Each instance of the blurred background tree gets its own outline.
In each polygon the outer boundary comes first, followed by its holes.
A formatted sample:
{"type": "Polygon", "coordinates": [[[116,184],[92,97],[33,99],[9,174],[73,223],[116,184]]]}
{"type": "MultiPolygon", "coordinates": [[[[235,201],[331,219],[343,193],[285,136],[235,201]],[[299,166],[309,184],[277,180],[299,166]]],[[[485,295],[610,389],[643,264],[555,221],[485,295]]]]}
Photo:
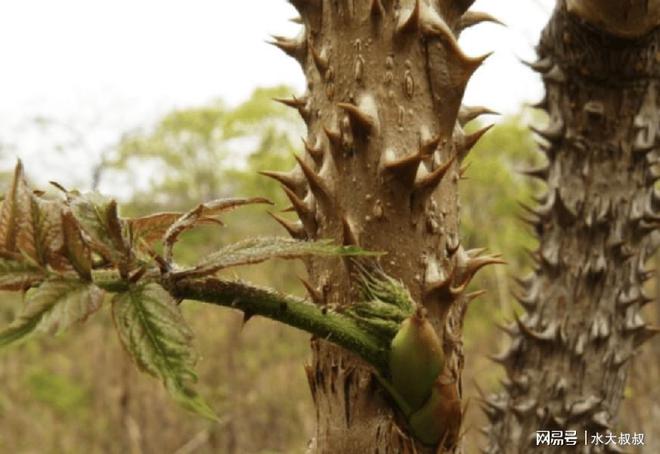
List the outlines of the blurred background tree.
{"type": "Polygon", "coordinates": [[[299,148],[300,138],[304,131],[302,123],[292,111],[271,100],[290,96],[292,89],[285,86],[255,90],[250,99],[231,109],[221,101],[195,108],[176,110],[167,114],[149,131],[140,131],[124,137],[112,157],[106,160],[105,173],[111,173],[127,182],[140,180],[146,182],[132,196],[132,209],[140,210],[159,208],[171,210],[185,209],[201,200],[208,200],[239,193],[247,195],[259,194],[277,200],[281,197],[274,184],[257,175],[256,171],[267,167],[284,168],[293,162],[292,153],[299,148]]]}

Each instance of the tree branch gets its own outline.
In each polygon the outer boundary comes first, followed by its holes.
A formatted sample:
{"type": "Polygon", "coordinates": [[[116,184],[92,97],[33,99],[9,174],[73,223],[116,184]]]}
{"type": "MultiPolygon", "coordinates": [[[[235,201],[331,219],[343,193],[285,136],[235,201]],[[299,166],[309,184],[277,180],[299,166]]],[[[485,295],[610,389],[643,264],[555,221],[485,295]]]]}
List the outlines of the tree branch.
{"type": "MultiPolygon", "coordinates": [[[[258,315],[287,324],[329,341],[357,354],[363,359],[372,365],[382,374],[388,370],[387,354],[391,340],[363,328],[355,319],[338,312],[327,310],[290,295],[283,295],[270,290],[239,282],[207,277],[205,278],[185,278],[173,281],[163,278],[161,283],[174,298],[193,300],[240,310],[248,317],[258,315]]],[[[112,293],[124,290],[127,284],[111,274],[103,275],[95,273],[94,282],[100,287],[112,293]]]]}
{"type": "Polygon", "coordinates": [[[338,345],[357,354],[382,372],[387,370],[387,353],[390,342],[384,343],[382,338],[366,331],[354,320],[340,313],[332,311],[324,311],[321,307],[308,303],[301,299],[292,296],[282,295],[272,291],[243,283],[223,280],[215,278],[204,278],[202,279],[184,279],[171,283],[165,283],[165,287],[177,298],[194,300],[238,309],[244,312],[247,316],[260,315],[300,329],[338,345]]]}

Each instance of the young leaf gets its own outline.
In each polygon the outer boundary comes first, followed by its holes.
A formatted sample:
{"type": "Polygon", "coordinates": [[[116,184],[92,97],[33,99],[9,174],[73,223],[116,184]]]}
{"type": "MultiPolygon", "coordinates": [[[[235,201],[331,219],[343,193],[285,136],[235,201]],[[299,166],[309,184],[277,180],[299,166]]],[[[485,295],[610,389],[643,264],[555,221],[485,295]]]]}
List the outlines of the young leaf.
{"type": "Polygon", "coordinates": [[[226,246],[214,253],[193,269],[182,271],[173,275],[179,277],[195,275],[209,275],[226,268],[242,265],[259,263],[272,258],[294,259],[312,255],[321,256],[344,256],[377,255],[377,253],[367,252],[355,246],[336,246],[330,240],[312,241],[302,241],[288,238],[276,237],[261,237],[249,239],[226,246]]]}
{"type": "Polygon", "coordinates": [[[204,203],[202,214],[205,216],[216,216],[220,214],[248,204],[273,204],[269,200],[261,197],[254,197],[250,198],[231,198],[219,199],[204,203]]]}
{"type": "Polygon", "coordinates": [[[63,211],[61,218],[65,250],[67,257],[74,268],[83,279],[89,281],[91,280],[91,273],[92,265],[91,252],[89,246],[84,241],[80,227],[75,217],[70,211],[63,211]]]}
{"type": "MultiPolygon", "coordinates": [[[[184,232],[196,226],[203,220],[213,219],[212,216],[216,216],[224,212],[229,211],[243,205],[263,203],[271,204],[271,202],[265,198],[256,197],[252,198],[234,198],[220,199],[201,204],[183,215],[170,225],[163,236],[163,242],[165,246],[164,257],[167,262],[171,261],[172,257],[172,250],[179,236],[184,232]]],[[[222,223],[218,220],[221,225],[222,223]]]]}
{"type": "MultiPolygon", "coordinates": [[[[132,236],[134,241],[139,238],[144,239],[147,243],[151,243],[162,238],[169,227],[185,214],[178,212],[164,212],[127,220],[131,228],[132,236]]],[[[212,218],[203,217],[197,221],[197,225],[208,224],[217,224],[221,222],[212,218]]]]}
{"type": "Polygon", "coordinates": [[[26,295],[25,307],[22,313],[11,323],[9,327],[0,333],[0,348],[24,338],[35,331],[47,332],[53,334],[59,334],[76,322],[84,321],[88,316],[99,308],[103,299],[103,291],[93,284],[79,281],[59,279],[53,279],[45,282],[38,287],[29,290],[26,295]]]}
{"type": "Polygon", "coordinates": [[[32,203],[32,211],[33,215],[32,222],[23,232],[19,232],[19,248],[36,261],[42,265],[48,264],[55,269],[62,271],[71,269],[71,265],[62,252],[64,242],[61,219],[61,215],[63,207],[60,202],[46,200],[33,196],[32,203]],[[24,246],[21,245],[21,238],[25,238],[24,246]],[[28,248],[32,245],[34,249],[28,248]]]}
{"type": "Polygon", "coordinates": [[[81,194],[75,191],[68,191],[67,196],[69,205],[74,216],[89,238],[91,247],[105,258],[114,263],[118,262],[126,255],[129,248],[125,239],[121,223],[118,217],[116,202],[95,192],[81,194]]]}
{"type": "Polygon", "coordinates": [[[361,287],[363,299],[367,302],[377,300],[397,308],[403,315],[404,318],[412,315],[416,308],[414,301],[408,290],[403,283],[389,276],[379,267],[356,259],[352,259],[353,269],[354,276],[361,287]]]}
{"type": "Polygon", "coordinates": [[[30,206],[31,192],[25,180],[22,163],[18,161],[7,193],[0,209],[0,248],[6,251],[17,252],[17,236],[21,226],[21,214],[26,214],[20,212],[20,206],[30,206]]]}
{"type": "Polygon", "coordinates": [[[15,169],[9,191],[0,210],[0,249],[10,253],[14,252],[23,255],[26,260],[43,267],[50,264],[53,268],[63,271],[71,268],[64,257],[59,253],[63,243],[60,219],[62,204],[57,202],[46,200],[41,197],[44,193],[32,189],[25,178],[22,165],[19,161],[15,169]]]}
{"type": "Polygon", "coordinates": [[[33,285],[45,279],[45,275],[44,271],[29,264],[24,261],[8,258],[0,257],[0,290],[13,291],[17,291],[26,290],[33,285]]]}
{"type": "Polygon", "coordinates": [[[217,419],[212,410],[190,386],[197,378],[193,370],[197,358],[192,346],[192,332],[184,320],[176,302],[163,287],[155,283],[147,283],[131,287],[128,291],[116,295],[113,300],[113,316],[119,338],[137,365],[146,372],[162,380],[171,395],[184,407],[210,419],[217,419]]]}

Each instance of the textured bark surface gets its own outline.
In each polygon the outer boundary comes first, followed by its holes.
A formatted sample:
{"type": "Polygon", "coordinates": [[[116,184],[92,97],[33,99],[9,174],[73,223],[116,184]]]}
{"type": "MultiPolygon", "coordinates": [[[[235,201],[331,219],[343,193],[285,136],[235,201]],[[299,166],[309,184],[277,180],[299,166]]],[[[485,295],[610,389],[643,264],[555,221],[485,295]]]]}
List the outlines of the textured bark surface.
{"type": "Polygon", "coordinates": [[[621,37],[634,38],[648,34],[660,21],[660,0],[567,0],[568,11],[582,18],[591,24],[608,33],[617,35],[621,37]]]}
{"type": "Polygon", "coordinates": [[[537,133],[544,139],[541,148],[547,158],[547,165],[530,173],[547,183],[547,192],[539,200],[539,206],[528,211],[541,244],[533,255],[537,263],[532,276],[519,282],[523,288],[519,300],[527,312],[507,329],[512,339],[510,347],[495,359],[506,367],[508,378],[503,392],[487,400],[484,408],[491,422],[488,452],[499,453],[553,452],[604,452],[604,446],[550,447],[534,447],[536,430],[575,430],[581,440],[586,429],[590,433],[616,431],[616,416],[623,395],[630,359],[641,344],[656,332],[641,319],[640,308],[652,300],[643,294],[643,283],[654,275],[644,267],[655,247],[650,235],[660,220],[660,194],[653,190],[658,173],[660,133],[660,67],[658,30],[635,39],[616,38],[590,26],[566,10],[566,3],[560,2],[543,34],[538,50],[540,59],[532,66],[541,73],[548,93],[542,107],[549,113],[549,126],[537,133]]]}
{"type": "MultiPolygon", "coordinates": [[[[314,0],[291,1],[300,13],[304,29],[296,39],[276,37],[274,43],[300,63],[308,79],[308,92],[301,98],[281,101],[299,110],[308,127],[305,154],[291,174],[267,173],[281,182],[301,222],[295,223],[277,216],[278,221],[296,238],[331,238],[344,243],[356,243],[367,249],[388,252],[381,262],[384,271],[406,284],[415,300],[426,305],[431,322],[444,341],[446,358],[445,387],[451,395],[460,396],[463,362],[462,321],[470,295],[464,295],[465,286],[477,269],[495,260],[463,251],[457,232],[457,187],[460,177],[460,162],[482,133],[466,136],[457,120],[464,87],[484,58],[469,58],[459,49],[456,38],[461,28],[490,18],[466,12],[472,1],[314,0]]],[[[317,412],[317,432],[310,444],[310,453],[377,453],[430,452],[436,449],[415,443],[367,365],[351,354],[317,338],[312,341],[313,363],[306,368],[317,412]]],[[[348,261],[310,260],[308,289],[314,301],[336,311],[351,304],[356,291],[348,261]]],[[[437,424],[460,426],[461,408],[453,408],[446,412],[447,420],[437,424]]],[[[475,117],[481,110],[462,109],[463,122],[475,117]]],[[[455,441],[447,435],[448,452],[456,452],[455,441]]]]}

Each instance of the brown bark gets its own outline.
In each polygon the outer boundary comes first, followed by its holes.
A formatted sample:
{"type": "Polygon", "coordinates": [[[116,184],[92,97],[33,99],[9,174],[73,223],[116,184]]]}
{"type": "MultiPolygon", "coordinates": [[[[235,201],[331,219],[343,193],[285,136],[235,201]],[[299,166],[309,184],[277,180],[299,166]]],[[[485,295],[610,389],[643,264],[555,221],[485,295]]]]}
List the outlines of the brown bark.
{"type": "Polygon", "coordinates": [[[526,313],[508,328],[513,343],[497,360],[505,366],[508,377],[503,391],[486,402],[485,409],[491,422],[488,452],[524,453],[529,452],[604,452],[603,446],[581,444],[576,447],[535,447],[536,430],[576,430],[580,440],[585,433],[616,431],[616,415],[622,399],[631,356],[656,331],[641,320],[640,308],[652,300],[643,294],[643,283],[654,275],[644,267],[655,247],[650,234],[660,222],[660,194],[654,191],[658,173],[660,133],[660,66],[658,29],[634,39],[618,38],[593,26],[566,10],[571,1],[560,1],[538,47],[539,61],[532,66],[541,73],[548,93],[542,105],[549,115],[549,127],[539,132],[548,164],[532,173],[547,183],[547,192],[531,212],[540,241],[535,272],[521,283],[523,291],[519,299],[526,313]]]}
{"type": "Polygon", "coordinates": [[[567,7],[568,11],[604,31],[613,35],[626,38],[633,38],[642,36],[648,33],[660,23],[660,1],[656,0],[567,0],[567,7]]]}
{"type": "MultiPolygon", "coordinates": [[[[481,134],[466,137],[457,121],[464,87],[484,58],[468,58],[455,42],[460,29],[484,19],[465,12],[472,1],[386,0],[292,0],[301,14],[304,30],[296,40],[276,37],[274,43],[300,63],[308,79],[308,91],[302,98],[283,101],[298,109],[308,126],[305,154],[291,173],[270,175],[281,181],[301,222],[280,221],[292,235],[301,238],[331,238],[343,243],[356,243],[367,249],[388,252],[380,263],[386,272],[405,283],[415,300],[424,303],[435,328],[445,342],[447,389],[459,396],[463,361],[461,335],[463,318],[469,297],[462,291],[476,270],[494,259],[487,257],[476,258],[462,249],[457,232],[457,188],[460,162],[481,134]]],[[[307,371],[317,413],[317,430],[309,451],[323,453],[378,453],[429,452],[434,449],[415,442],[367,365],[353,355],[322,340],[312,340],[313,360],[307,371]]],[[[355,295],[349,262],[308,261],[312,298],[331,309],[349,306],[355,295]]],[[[451,425],[460,425],[461,410],[451,415],[451,425]]],[[[455,452],[456,441],[446,437],[447,452],[455,452]]],[[[467,120],[474,111],[462,110],[467,120]]]]}

